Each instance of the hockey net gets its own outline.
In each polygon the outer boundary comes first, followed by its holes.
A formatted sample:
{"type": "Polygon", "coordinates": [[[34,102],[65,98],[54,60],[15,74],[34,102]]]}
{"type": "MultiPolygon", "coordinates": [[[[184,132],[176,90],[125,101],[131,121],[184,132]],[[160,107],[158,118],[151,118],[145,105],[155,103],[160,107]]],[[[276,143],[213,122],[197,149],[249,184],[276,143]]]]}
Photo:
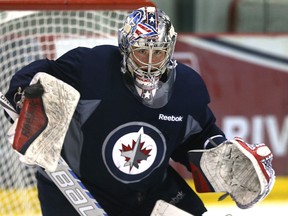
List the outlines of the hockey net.
{"type": "MultiPolygon", "coordinates": [[[[113,44],[117,44],[117,32],[128,12],[139,7],[146,5],[154,5],[149,0],[120,0],[116,1],[104,0],[88,0],[84,1],[76,0],[55,0],[51,1],[33,0],[0,0],[0,57],[1,61],[0,82],[0,91],[4,93],[7,91],[10,79],[16,71],[33,61],[42,58],[54,59],[58,57],[68,50],[78,46],[83,46],[92,47],[96,45],[106,43],[113,44]]],[[[17,155],[11,148],[6,139],[6,134],[10,125],[4,115],[3,110],[0,110],[0,128],[1,134],[0,139],[0,216],[17,215],[41,215],[40,205],[37,197],[37,193],[35,175],[35,168],[27,167],[20,163],[17,155]]]]}

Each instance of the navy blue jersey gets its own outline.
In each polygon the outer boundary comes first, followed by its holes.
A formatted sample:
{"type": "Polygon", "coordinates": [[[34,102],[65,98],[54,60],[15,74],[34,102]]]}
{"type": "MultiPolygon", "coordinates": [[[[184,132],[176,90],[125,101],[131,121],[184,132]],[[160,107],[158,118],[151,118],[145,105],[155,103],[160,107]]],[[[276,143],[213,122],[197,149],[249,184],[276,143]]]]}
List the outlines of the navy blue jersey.
{"type": "MultiPolygon", "coordinates": [[[[6,95],[10,102],[15,105],[13,98],[18,87],[25,88],[37,72],[46,72],[60,79],[69,84],[79,91],[81,97],[66,136],[62,152],[63,157],[103,207],[109,215],[132,215],[142,208],[143,215],[149,215],[157,198],[172,202],[176,197],[180,198],[174,204],[195,215],[200,215],[205,211],[205,207],[197,196],[169,165],[170,158],[181,163],[189,169],[187,151],[191,149],[201,149],[208,138],[217,135],[223,135],[222,140],[218,140],[218,144],[225,139],[223,133],[215,124],[215,118],[208,106],[210,99],[205,85],[199,74],[190,68],[180,63],[176,65],[176,78],[171,97],[166,105],[160,108],[151,108],[144,105],[133,95],[123,82],[123,75],[121,71],[121,55],[117,47],[106,45],[91,48],[77,48],[68,52],[56,60],[38,60],[18,71],[12,78],[9,90],[6,95]]],[[[60,215],[62,210],[68,212],[67,208],[61,210],[53,207],[53,197],[58,196],[56,192],[49,191],[50,183],[39,173],[39,195],[43,211],[50,215],[60,215]]]]}

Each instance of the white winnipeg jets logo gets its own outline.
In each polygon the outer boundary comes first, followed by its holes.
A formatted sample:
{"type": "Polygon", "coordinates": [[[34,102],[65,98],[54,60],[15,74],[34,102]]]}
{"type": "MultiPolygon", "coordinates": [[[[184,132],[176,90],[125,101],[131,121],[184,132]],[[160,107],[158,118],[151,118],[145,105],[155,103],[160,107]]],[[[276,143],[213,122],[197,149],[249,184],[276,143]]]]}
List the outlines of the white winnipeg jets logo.
{"type": "Polygon", "coordinates": [[[137,174],[142,172],[148,169],[154,161],[156,156],[157,150],[156,145],[154,141],[151,137],[144,133],[142,126],[138,132],[126,134],[119,139],[116,143],[113,149],[113,160],[118,169],[125,173],[130,174],[137,174]]]}
{"type": "Polygon", "coordinates": [[[129,122],[119,126],[109,133],[103,144],[102,153],[105,166],[112,176],[123,183],[131,183],[140,181],[148,176],[163,163],[166,153],[166,141],[161,131],[152,125],[144,122],[139,122],[129,122]]]}

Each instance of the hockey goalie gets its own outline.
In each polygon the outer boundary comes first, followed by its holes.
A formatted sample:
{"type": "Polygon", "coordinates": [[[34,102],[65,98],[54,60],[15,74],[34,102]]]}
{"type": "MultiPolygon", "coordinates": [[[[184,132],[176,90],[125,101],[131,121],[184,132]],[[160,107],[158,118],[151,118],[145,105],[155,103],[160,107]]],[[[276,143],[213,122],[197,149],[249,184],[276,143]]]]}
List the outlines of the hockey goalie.
{"type": "MultiPolygon", "coordinates": [[[[20,155],[20,160],[27,164],[38,165],[51,172],[55,171],[60,157],[60,154],[66,132],[79,98],[79,93],[70,86],[57,79],[45,73],[37,73],[31,82],[30,86],[26,88],[23,94],[26,98],[21,100],[21,113],[19,118],[10,129],[8,136],[12,139],[13,147],[20,155]],[[63,95],[65,95],[65,101],[66,105],[62,104],[63,95]],[[56,110],[57,106],[63,106],[56,110]]],[[[269,148],[264,144],[249,144],[237,137],[232,140],[227,140],[218,145],[214,144],[213,138],[206,140],[206,145],[214,148],[203,150],[192,150],[188,151],[188,155],[196,189],[199,193],[206,192],[225,192],[224,196],[230,195],[239,208],[245,209],[251,207],[266,197],[271,190],[273,186],[275,178],[275,174],[271,164],[273,156],[269,148]]],[[[153,209],[151,216],[172,216],[176,215],[185,216],[192,215],[163,200],[158,200],[153,209]]]]}
{"type": "Polygon", "coordinates": [[[209,105],[210,97],[204,81],[199,74],[191,68],[175,60],[173,56],[177,35],[169,18],[162,10],[154,7],[144,7],[135,10],[127,16],[118,34],[119,46],[101,45],[92,48],[80,47],[70,50],[55,60],[41,59],[32,62],[15,73],[11,80],[6,96],[14,108],[18,108],[20,115],[15,127],[10,132],[10,137],[13,141],[13,147],[21,156],[23,163],[38,165],[37,180],[38,194],[43,216],[59,215],[80,216],[42,169],[54,172],[59,158],[63,158],[90,192],[90,198],[94,197],[110,216],[169,216],[204,215],[207,210],[202,200],[169,162],[171,159],[184,165],[187,169],[192,171],[198,192],[223,192],[231,196],[239,208],[249,208],[266,197],[273,187],[275,175],[272,165],[273,154],[265,144],[249,144],[239,138],[227,140],[223,132],[216,124],[216,119],[209,105]],[[39,90],[39,94],[35,94],[34,87],[39,90]],[[24,92],[18,92],[19,86],[24,92]]]}

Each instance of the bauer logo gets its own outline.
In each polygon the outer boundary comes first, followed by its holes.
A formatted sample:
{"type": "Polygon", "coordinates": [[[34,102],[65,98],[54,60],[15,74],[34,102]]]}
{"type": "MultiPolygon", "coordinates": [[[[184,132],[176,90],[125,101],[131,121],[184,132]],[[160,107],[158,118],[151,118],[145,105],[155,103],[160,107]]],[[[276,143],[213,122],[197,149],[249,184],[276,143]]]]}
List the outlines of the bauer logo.
{"type": "Polygon", "coordinates": [[[178,122],[182,122],[183,118],[183,116],[179,116],[169,115],[159,114],[159,115],[158,119],[160,120],[167,121],[178,122]]]}
{"type": "Polygon", "coordinates": [[[51,173],[47,172],[47,173],[53,180],[56,184],[57,186],[75,208],[81,216],[96,215],[107,216],[107,215],[104,210],[93,197],[74,173],[65,165],[61,164],[62,165],[59,165],[56,171],[51,173]]]}

